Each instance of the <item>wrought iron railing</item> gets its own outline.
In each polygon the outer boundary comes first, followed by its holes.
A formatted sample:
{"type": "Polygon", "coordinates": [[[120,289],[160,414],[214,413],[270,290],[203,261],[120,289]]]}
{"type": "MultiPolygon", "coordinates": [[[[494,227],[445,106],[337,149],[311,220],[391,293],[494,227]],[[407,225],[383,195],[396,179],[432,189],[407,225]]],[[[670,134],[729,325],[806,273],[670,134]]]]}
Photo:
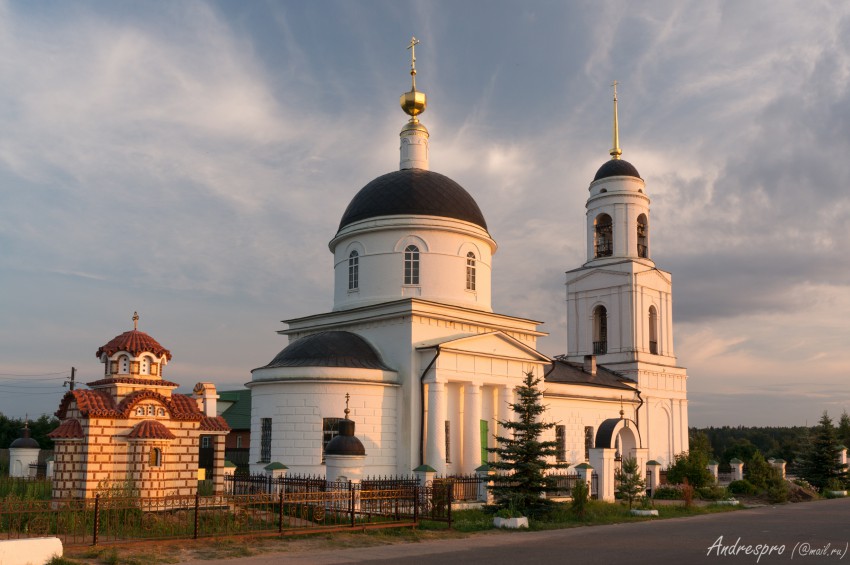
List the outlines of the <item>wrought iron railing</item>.
{"type": "Polygon", "coordinates": [[[658,354],[658,346],[657,341],[650,341],[649,344],[649,349],[651,354],[658,354]]]}
{"type": "Polygon", "coordinates": [[[593,351],[595,355],[602,355],[607,353],[607,341],[593,341],[593,351]]]}

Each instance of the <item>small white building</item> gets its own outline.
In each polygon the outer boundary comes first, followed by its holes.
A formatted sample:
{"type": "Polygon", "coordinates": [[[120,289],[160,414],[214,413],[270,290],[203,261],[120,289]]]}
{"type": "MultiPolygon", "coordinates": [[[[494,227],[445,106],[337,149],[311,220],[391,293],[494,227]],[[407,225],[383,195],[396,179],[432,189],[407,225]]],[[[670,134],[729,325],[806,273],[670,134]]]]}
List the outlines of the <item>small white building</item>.
{"type": "Polygon", "coordinates": [[[442,474],[471,473],[489,458],[485,448],[494,446],[499,422],[510,419],[514,392],[528,370],[545,379],[546,420],[557,423],[551,434],[560,446],[558,458],[571,464],[612,465],[618,454],[669,463],[674,454],[687,449],[686,371],[677,366],[673,352],[670,274],[656,268],[649,255],[649,199],[635,167],[621,159],[615,122],[615,148],[592,182],[587,207],[588,261],[567,274],[568,353],[553,360],[536,350],[540,322],[491,310],[491,275],[497,246],[475,199],[453,179],[429,170],[429,133],[418,117],[427,103],[414,84],[411,91],[401,96],[401,106],[411,117],[400,133],[400,169],[371,180],[351,200],[329,245],[334,261],[334,305],[331,311],[286,321],[290,344],[268,364],[252,371],[251,462],[255,473],[271,462],[284,463],[292,472],[325,474],[324,448],[335,435],[347,392],[351,396],[351,415],[366,450],[365,475],[404,474],[425,463],[442,474]]]}

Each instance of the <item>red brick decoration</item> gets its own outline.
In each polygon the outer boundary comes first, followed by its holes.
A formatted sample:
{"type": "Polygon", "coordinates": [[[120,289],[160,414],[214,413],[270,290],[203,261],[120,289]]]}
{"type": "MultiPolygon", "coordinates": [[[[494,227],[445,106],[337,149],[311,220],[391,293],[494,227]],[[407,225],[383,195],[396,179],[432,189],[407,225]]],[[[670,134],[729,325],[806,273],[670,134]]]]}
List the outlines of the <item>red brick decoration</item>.
{"type": "Polygon", "coordinates": [[[161,423],[153,420],[144,420],[135,426],[127,436],[130,439],[163,439],[170,440],[177,439],[175,435],[161,423]]]}
{"type": "Polygon", "coordinates": [[[85,437],[80,423],[77,419],[72,418],[63,422],[54,430],[48,434],[48,437],[55,439],[59,438],[66,439],[74,439],[79,438],[81,439],[85,437]]]}
{"type": "Polygon", "coordinates": [[[118,335],[106,344],[98,349],[96,353],[97,358],[101,358],[104,353],[109,357],[119,351],[127,351],[135,357],[144,352],[148,352],[152,353],[157,357],[164,355],[170,361],[172,357],[170,351],[161,346],[156,340],[146,333],[136,330],[132,330],[118,335]]]}

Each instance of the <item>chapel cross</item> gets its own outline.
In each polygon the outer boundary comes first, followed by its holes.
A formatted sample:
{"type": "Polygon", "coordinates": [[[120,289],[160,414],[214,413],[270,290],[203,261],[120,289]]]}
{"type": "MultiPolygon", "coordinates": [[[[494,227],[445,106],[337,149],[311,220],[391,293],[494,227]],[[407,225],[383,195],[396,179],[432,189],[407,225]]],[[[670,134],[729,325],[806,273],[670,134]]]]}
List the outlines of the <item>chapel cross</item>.
{"type": "Polygon", "coordinates": [[[134,311],[134,315],[133,315],[132,319],[134,323],[134,330],[137,330],[138,328],[138,324],[139,316],[137,311],[134,311]]]}
{"type": "Polygon", "coordinates": [[[415,64],[416,59],[415,56],[415,46],[421,42],[414,37],[412,37],[407,49],[411,50],[411,68],[410,72],[412,79],[412,87],[415,91],[415,77],[416,73],[415,64]]]}

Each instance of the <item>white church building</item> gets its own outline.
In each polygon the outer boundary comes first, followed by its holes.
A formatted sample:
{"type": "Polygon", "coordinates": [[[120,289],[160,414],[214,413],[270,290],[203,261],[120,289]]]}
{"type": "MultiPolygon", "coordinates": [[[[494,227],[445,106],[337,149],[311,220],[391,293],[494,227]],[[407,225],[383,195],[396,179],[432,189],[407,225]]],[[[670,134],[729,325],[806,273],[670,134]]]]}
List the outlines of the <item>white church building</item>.
{"type": "Polygon", "coordinates": [[[657,268],[651,258],[650,200],[636,168],[619,157],[616,89],[614,96],[614,147],[590,184],[586,208],[587,262],[566,274],[567,353],[553,359],[536,350],[540,322],[492,311],[491,277],[497,245],[474,198],[455,181],[429,169],[429,133],[418,117],[426,108],[426,95],[415,88],[415,56],[411,65],[412,89],[401,97],[401,107],[411,117],[400,132],[400,169],[375,178],[353,196],[329,245],[334,264],[334,303],[331,311],[285,321],[289,344],[265,366],[253,370],[249,386],[252,398],[250,459],[255,473],[276,462],[297,473],[325,474],[324,447],[335,435],[349,393],[351,417],[364,448],[363,473],[370,475],[405,474],[424,464],[443,474],[470,473],[487,461],[500,429],[497,422],[511,419],[515,389],[529,370],[544,380],[546,421],[556,423],[548,438],[558,443],[557,459],[574,465],[586,462],[608,477],[618,456],[669,465],[674,455],[688,449],[686,370],[678,366],[674,355],[670,274],[657,268]]]}

